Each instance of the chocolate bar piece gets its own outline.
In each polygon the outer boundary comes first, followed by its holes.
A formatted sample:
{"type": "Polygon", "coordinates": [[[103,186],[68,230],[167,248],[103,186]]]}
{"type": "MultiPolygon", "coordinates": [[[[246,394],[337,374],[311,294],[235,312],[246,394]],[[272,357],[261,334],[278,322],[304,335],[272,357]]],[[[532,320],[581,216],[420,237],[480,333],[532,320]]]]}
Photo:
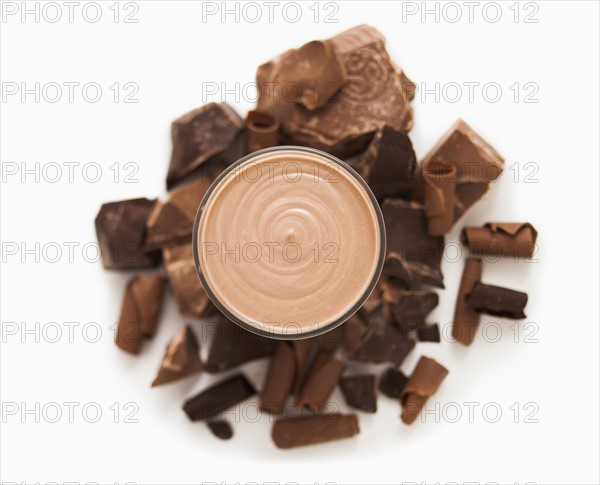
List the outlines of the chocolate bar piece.
{"type": "Polygon", "coordinates": [[[444,288],[441,267],[441,260],[444,249],[444,236],[430,236],[427,231],[427,224],[423,205],[414,202],[397,199],[386,199],[382,205],[382,211],[386,227],[387,252],[384,273],[397,278],[407,283],[421,283],[437,287],[444,288]]]}
{"type": "Polygon", "coordinates": [[[444,235],[451,230],[454,223],[454,212],[457,180],[458,178],[456,166],[445,163],[440,160],[433,159],[423,167],[424,191],[425,213],[427,220],[428,234],[432,236],[444,235]]]}
{"type": "Polygon", "coordinates": [[[173,292],[177,305],[180,314],[185,317],[197,318],[208,315],[214,308],[203,288],[198,277],[193,257],[192,244],[183,244],[183,245],[167,247],[163,248],[163,256],[171,288],[173,292]]]}
{"type": "Polygon", "coordinates": [[[482,261],[478,259],[467,259],[465,264],[457,298],[454,316],[452,334],[453,338],[464,345],[470,345],[473,341],[475,337],[475,333],[480,321],[480,313],[474,309],[467,303],[466,298],[471,292],[476,283],[482,278],[482,261]]]}
{"type": "Polygon", "coordinates": [[[232,438],[233,434],[233,430],[230,423],[225,420],[215,420],[213,421],[208,421],[207,425],[215,437],[224,440],[228,440],[232,438]]]}
{"type": "Polygon", "coordinates": [[[467,303],[475,310],[484,313],[495,316],[516,319],[522,319],[526,318],[524,311],[529,296],[526,293],[491,285],[486,285],[478,281],[466,298],[467,303]]]}
{"type": "Polygon", "coordinates": [[[426,318],[438,304],[439,300],[438,294],[432,291],[418,290],[413,291],[405,291],[401,292],[396,296],[396,300],[391,307],[395,322],[403,332],[411,332],[423,327],[426,318]]]}
{"type": "Polygon", "coordinates": [[[399,398],[403,389],[408,381],[408,377],[401,371],[395,368],[388,368],[381,377],[379,383],[379,388],[382,393],[391,398],[399,398]]]}
{"type": "Polygon", "coordinates": [[[331,356],[325,352],[321,352],[316,357],[306,381],[300,390],[297,402],[297,407],[305,407],[316,413],[321,411],[328,405],[327,401],[338,382],[341,375],[345,367],[345,363],[331,356]]]}
{"type": "Polygon", "coordinates": [[[211,373],[221,372],[235,367],[247,362],[272,355],[275,350],[277,341],[254,334],[245,330],[232,322],[224,316],[221,315],[216,328],[216,333],[213,340],[205,369],[211,373]]]}
{"type": "Polygon", "coordinates": [[[145,230],[146,222],[157,200],[139,198],[103,204],[95,220],[95,226],[101,254],[102,264],[105,269],[131,269],[150,268],[158,265],[160,261],[160,253],[154,252],[147,253],[144,249],[145,230]]]}
{"type": "Polygon", "coordinates": [[[128,353],[139,354],[143,338],[154,337],[162,304],[164,289],[164,279],[159,275],[146,276],[142,275],[136,275],[128,282],[124,296],[115,339],[117,346],[128,353]]]}
{"type": "Polygon", "coordinates": [[[364,337],[369,329],[369,326],[362,317],[356,314],[343,324],[343,344],[344,350],[347,356],[351,356],[355,354],[362,342],[364,337]]]}
{"type": "Polygon", "coordinates": [[[233,142],[244,126],[244,122],[236,112],[226,103],[209,103],[183,115],[172,123],[171,132],[173,146],[171,159],[167,177],[167,188],[171,187],[202,165],[226,150],[233,142]]]}
{"type": "Polygon", "coordinates": [[[275,415],[279,415],[283,412],[287,398],[291,393],[294,382],[296,370],[296,362],[293,348],[289,342],[285,341],[279,341],[269,367],[261,397],[260,409],[264,411],[275,415]]]}
{"type": "Polygon", "coordinates": [[[363,335],[357,348],[349,357],[355,360],[372,363],[380,363],[387,362],[399,366],[415,346],[415,341],[411,338],[390,325],[385,325],[376,324],[370,326],[366,333],[363,335]]]}
{"type": "Polygon", "coordinates": [[[246,125],[246,152],[249,153],[262,149],[277,146],[279,142],[279,132],[280,122],[267,113],[256,110],[248,111],[245,123],[246,125]]]}
{"type": "Polygon", "coordinates": [[[428,399],[435,393],[448,373],[447,369],[433,359],[422,356],[401,393],[400,398],[402,409],[401,419],[406,424],[412,424],[415,420],[428,399]]]}
{"type": "Polygon", "coordinates": [[[200,349],[198,341],[193,331],[189,325],[187,325],[175,334],[168,344],[157,375],[152,384],[153,387],[172,382],[187,377],[196,373],[200,373],[203,367],[199,354],[200,349]]]}
{"type": "Polygon", "coordinates": [[[371,374],[367,375],[360,375],[343,377],[340,381],[340,386],[346,402],[351,407],[370,413],[375,413],[377,410],[377,399],[375,387],[375,376],[371,374]]]}
{"type": "Polygon", "coordinates": [[[529,223],[487,223],[482,227],[465,227],[461,234],[461,241],[468,247],[472,254],[478,255],[501,256],[519,258],[531,258],[534,253],[536,245],[537,233],[536,229],[529,223]]]}
{"type": "Polygon", "coordinates": [[[317,415],[294,418],[281,419],[275,422],[272,431],[272,439],[277,447],[283,449],[288,449],[302,446],[318,444],[352,437],[359,433],[358,419],[356,415],[328,414],[324,415],[317,415]]]}
{"type": "Polygon", "coordinates": [[[224,411],[256,394],[256,392],[254,388],[244,375],[240,373],[206,389],[184,403],[183,410],[191,421],[209,421],[224,411]]]}
{"type": "Polygon", "coordinates": [[[439,343],[441,340],[439,325],[436,323],[432,324],[429,324],[417,330],[417,337],[420,342],[432,342],[439,343]]]}

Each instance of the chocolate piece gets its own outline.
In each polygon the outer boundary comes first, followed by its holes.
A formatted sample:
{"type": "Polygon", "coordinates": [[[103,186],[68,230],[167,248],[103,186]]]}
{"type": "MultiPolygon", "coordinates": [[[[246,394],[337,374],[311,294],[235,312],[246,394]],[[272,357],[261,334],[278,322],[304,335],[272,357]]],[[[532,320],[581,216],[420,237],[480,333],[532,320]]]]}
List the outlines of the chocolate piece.
{"type": "Polygon", "coordinates": [[[441,260],[444,249],[444,236],[428,236],[424,207],[420,204],[399,199],[386,199],[381,207],[386,227],[387,253],[384,273],[395,277],[407,283],[421,283],[443,288],[443,276],[441,272],[441,260]]]}
{"type": "Polygon", "coordinates": [[[369,327],[362,317],[355,313],[348,321],[343,324],[343,344],[344,350],[347,356],[351,356],[355,354],[362,342],[364,337],[369,329],[369,327]]]}
{"type": "Polygon", "coordinates": [[[244,122],[234,110],[227,103],[209,103],[189,112],[172,122],[171,132],[173,148],[167,179],[167,187],[170,187],[215,156],[225,151],[233,142],[244,126],[244,122]]]}
{"type": "Polygon", "coordinates": [[[317,415],[294,418],[281,419],[275,422],[272,431],[272,438],[276,446],[281,449],[288,449],[302,446],[318,444],[352,437],[359,433],[358,419],[356,415],[328,414],[323,415],[317,415]]]}
{"type": "Polygon", "coordinates": [[[438,343],[441,341],[439,325],[436,323],[427,325],[417,330],[417,337],[420,342],[434,342],[438,343]]]}
{"type": "Polygon", "coordinates": [[[182,316],[195,318],[205,316],[214,309],[198,278],[193,257],[192,244],[184,244],[184,245],[168,247],[163,248],[163,256],[169,279],[170,285],[174,295],[179,312],[182,316]]]}
{"type": "Polygon", "coordinates": [[[350,358],[364,362],[377,363],[388,362],[399,366],[415,346],[415,341],[392,326],[388,325],[381,325],[377,324],[370,327],[368,331],[364,334],[358,347],[354,353],[349,356],[350,358]]]}
{"type": "Polygon", "coordinates": [[[484,313],[495,316],[516,319],[520,319],[527,318],[523,310],[527,303],[528,297],[526,293],[492,285],[486,285],[478,281],[466,298],[467,303],[475,310],[484,313]]]}
{"type": "Polygon", "coordinates": [[[280,124],[276,119],[267,113],[256,110],[248,111],[245,123],[246,125],[246,152],[249,153],[262,149],[277,146],[279,142],[279,136],[278,132],[280,124]]]}
{"type": "Polygon", "coordinates": [[[324,352],[320,352],[317,357],[305,382],[300,391],[297,402],[298,407],[306,407],[316,413],[321,411],[328,405],[327,401],[335,387],[345,367],[345,363],[332,357],[324,352]]]}
{"type": "Polygon", "coordinates": [[[158,202],[154,207],[146,223],[145,251],[184,243],[188,243],[191,239],[194,221],[199,206],[205,194],[213,181],[209,178],[203,177],[175,189],[169,194],[169,198],[164,202],[158,202]]]}
{"type": "Polygon", "coordinates": [[[416,165],[416,157],[410,139],[406,133],[398,131],[387,125],[377,131],[365,153],[357,163],[357,169],[361,176],[365,179],[372,190],[376,198],[380,201],[387,197],[400,197],[405,198],[410,196],[413,184],[413,177],[416,165]]]}
{"type": "Polygon", "coordinates": [[[193,331],[189,325],[187,325],[174,335],[168,344],[160,367],[156,377],[152,384],[152,387],[172,382],[192,375],[201,372],[203,366],[199,356],[199,344],[193,331]]]}
{"type": "Polygon", "coordinates": [[[244,375],[240,373],[206,389],[184,403],[183,410],[191,421],[208,421],[217,416],[222,412],[256,394],[255,390],[251,384],[244,375]]]}
{"type": "Polygon", "coordinates": [[[404,373],[397,369],[393,368],[388,368],[381,377],[379,383],[379,388],[382,393],[391,398],[399,398],[403,389],[408,381],[408,377],[404,373]]]}
{"type": "Polygon", "coordinates": [[[471,292],[474,286],[482,277],[482,261],[478,259],[467,259],[465,265],[460,285],[455,309],[452,333],[453,338],[464,345],[470,345],[474,339],[476,330],[480,321],[480,313],[471,307],[466,300],[467,295],[471,292]]]}
{"type": "Polygon", "coordinates": [[[230,423],[225,420],[214,420],[216,421],[211,421],[207,423],[207,425],[215,437],[224,440],[228,440],[232,438],[233,434],[233,430],[230,423]]]}
{"type": "Polygon", "coordinates": [[[448,370],[433,359],[422,356],[401,393],[400,398],[402,409],[401,419],[406,424],[412,424],[415,420],[428,399],[435,393],[448,373],[448,370]]]}
{"type": "Polygon", "coordinates": [[[318,346],[314,338],[305,339],[295,340],[291,342],[292,348],[294,352],[295,362],[295,375],[293,387],[294,394],[301,388],[303,381],[307,376],[307,371],[312,358],[315,354],[318,346]]]}
{"type": "Polygon", "coordinates": [[[341,325],[323,334],[316,336],[315,339],[318,345],[319,350],[326,352],[330,354],[334,354],[342,342],[343,336],[343,330],[341,325]]]}
{"type": "Polygon", "coordinates": [[[286,401],[292,390],[296,371],[296,362],[293,348],[289,342],[285,341],[279,341],[269,367],[261,397],[260,407],[262,411],[277,415],[281,414],[284,409],[286,401]]]}
{"type": "Polygon", "coordinates": [[[433,159],[423,169],[425,212],[427,219],[428,234],[432,236],[437,236],[445,234],[451,230],[454,222],[454,213],[457,177],[457,167],[439,160],[433,159]]]}
{"type": "Polygon", "coordinates": [[[142,198],[102,204],[95,221],[95,226],[104,269],[134,269],[155,267],[160,261],[160,253],[146,253],[143,248],[146,222],[156,201],[142,198]]]}
{"type": "MultiPolygon", "coordinates": [[[[262,65],[258,68],[256,78],[259,89],[258,109],[269,113],[281,121],[283,142],[314,147],[342,157],[360,153],[366,148],[374,132],[386,125],[400,131],[407,131],[412,127],[413,117],[407,93],[407,79],[393,63],[385,49],[385,39],[375,28],[365,25],[361,25],[339,34],[330,40],[334,50],[344,66],[346,81],[336,93],[334,83],[330,88],[326,77],[319,79],[319,86],[329,89],[325,92],[335,94],[325,105],[311,111],[295,101],[295,90],[279,80],[287,78],[287,59],[294,55],[294,51],[288,51],[277,59],[262,65]]],[[[323,91],[319,91],[319,101],[324,101],[323,91]]]]}
{"type": "Polygon", "coordinates": [[[536,244],[537,232],[535,228],[529,223],[487,223],[482,227],[465,227],[461,234],[461,241],[468,247],[472,254],[482,255],[530,258],[533,256],[536,244]]]}
{"type": "Polygon", "coordinates": [[[366,412],[373,413],[377,412],[377,399],[375,387],[375,376],[370,374],[368,375],[362,375],[343,377],[340,382],[340,386],[346,402],[350,406],[366,412]]]}
{"type": "Polygon", "coordinates": [[[216,332],[211,347],[209,356],[205,368],[208,372],[212,373],[221,372],[235,367],[247,362],[273,354],[277,341],[254,334],[245,330],[232,322],[224,316],[221,315],[216,328],[216,332]]]}
{"type": "Polygon", "coordinates": [[[414,331],[424,326],[425,319],[434,308],[437,307],[439,300],[438,294],[431,291],[417,290],[419,291],[405,291],[398,294],[395,302],[391,308],[395,321],[402,331],[407,332],[414,331]]]}
{"type": "Polygon", "coordinates": [[[162,303],[164,288],[164,279],[159,275],[146,276],[142,275],[136,275],[128,283],[125,291],[115,339],[117,346],[128,353],[138,354],[141,348],[143,338],[150,338],[154,336],[162,303]]]}

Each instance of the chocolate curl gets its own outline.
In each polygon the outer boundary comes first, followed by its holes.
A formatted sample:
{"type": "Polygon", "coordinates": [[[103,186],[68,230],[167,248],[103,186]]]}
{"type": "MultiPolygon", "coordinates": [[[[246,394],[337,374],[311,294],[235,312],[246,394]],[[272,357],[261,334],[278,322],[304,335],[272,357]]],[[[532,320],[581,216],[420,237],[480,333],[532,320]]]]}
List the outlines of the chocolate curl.
{"type": "Polygon", "coordinates": [[[517,319],[527,318],[523,311],[527,303],[528,297],[526,293],[505,288],[476,282],[471,292],[467,295],[466,300],[471,307],[477,311],[491,315],[501,317],[517,319]]]}
{"type": "Polygon", "coordinates": [[[154,336],[162,303],[164,288],[164,279],[159,275],[148,276],[136,275],[129,281],[125,290],[115,341],[117,346],[128,353],[136,354],[140,352],[142,340],[154,336]]]}
{"type": "Polygon", "coordinates": [[[457,167],[437,160],[432,160],[423,168],[425,209],[425,213],[427,220],[428,233],[432,236],[438,236],[443,235],[450,231],[454,222],[455,191],[457,178],[457,167]]]}
{"type": "Polygon", "coordinates": [[[493,223],[489,222],[482,227],[465,227],[461,234],[461,242],[467,246],[472,254],[479,255],[514,257],[515,258],[531,258],[534,253],[538,233],[532,224],[526,222],[520,223],[493,223]]]}
{"type": "Polygon", "coordinates": [[[274,117],[267,113],[256,110],[249,111],[245,122],[246,126],[246,152],[251,153],[258,150],[279,145],[279,132],[280,123],[274,117]]]}
{"type": "Polygon", "coordinates": [[[261,410],[276,415],[283,413],[286,401],[291,392],[295,377],[296,369],[296,362],[293,348],[288,341],[279,341],[269,367],[261,397],[261,401],[260,406],[261,410]]]}
{"type": "Polygon", "coordinates": [[[175,335],[168,344],[160,367],[156,377],[152,384],[152,387],[172,382],[192,375],[201,372],[203,366],[199,356],[200,349],[198,341],[193,331],[189,325],[187,325],[175,335]]]}
{"type": "Polygon", "coordinates": [[[332,357],[325,352],[320,352],[316,357],[309,375],[299,394],[297,402],[297,407],[306,407],[313,412],[318,413],[326,407],[328,399],[337,384],[342,373],[345,367],[345,363],[332,357]]]}
{"type": "Polygon", "coordinates": [[[318,415],[295,418],[282,419],[275,422],[272,431],[272,438],[276,446],[281,449],[288,449],[302,446],[318,444],[352,437],[359,433],[358,419],[356,415],[329,414],[325,415],[318,415]]]}
{"type": "Polygon", "coordinates": [[[293,388],[293,392],[296,394],[303,384],[305,379],[307,376],[311,359],[316,354],[317,342],[313,337],[308,339],[292,340],[291,345],[294,353],[295,365],[295,374],[293,388]]]}
{"type": "Polygon", "coordinates": [[[476,284],[482,277],[482,261],[478,259],[467,259],[465,264],[457,298],[454,316],[452,335],[454,339],[466,346],[471,345],[474,340],[476,330],[480,321],[480,313],[474,309],[467,303],[466,298],[476,284]]]}
{"type": "Polygon", "coordinates": [[[448,373],[447,369],[433,359],[422,356],[400,395],[400,399],[402,406],[401,420],[406,424],[412,424],[415,420],[428,399],[435,393],[448,373]]]}

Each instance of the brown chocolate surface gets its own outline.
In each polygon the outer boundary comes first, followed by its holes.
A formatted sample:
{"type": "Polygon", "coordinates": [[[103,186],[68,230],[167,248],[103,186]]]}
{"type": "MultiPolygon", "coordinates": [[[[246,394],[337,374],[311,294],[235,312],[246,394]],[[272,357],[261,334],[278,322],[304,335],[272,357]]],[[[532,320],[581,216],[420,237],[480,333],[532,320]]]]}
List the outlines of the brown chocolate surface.
{"type": "Polygon", "coordinates": [[[409,291],[409,289],[396,294],[395,301],[391,306],[391,309],[395,322],[403,332],[415,331],[423,326],[426,318],[438,304],[439,300],[438,294],[432,291],[418,290],[409,291]]]}
{"type": "Polygon", "coordinates": [[[415,346],[415,341],[407,335],[390,325],[384,324],[375,324],[370,326],[366,333],[363,335],[357,348],[349,357],[355,360],[372,363],[380,363],[387,362],[399,366],[415,346]]]}
{"type": "Polygon", "coordinates": [[[406,424],[412,424],[415,420],[428,399],[436,392],[448,373],[447,369],[433,359],[422,356],[401,393],[400,398],[402,409],[401,419],[406,424]]]}
{"type": "Polygon", "coordinates": [[[440,343],[441,339],[439,324],[437,322],[432,324],[427,324],[421,328],[417,329],[417,337],[420,342],[427,342],[440,343]]]}
{"type": "Polygon", "coordinates": [[[501,256],[517,258],[532,258],[536,247],[537,231],[530,223],[494,223],[490,222],[485,224],[481,227],[465,227],[461,234],[461,241],[468,247],[472,254],[478,255],[501,256]]]}
{"type": "Polygon", "coordinates": [[[423,168],[424,190],[425,214],[427,218],[428,233],[433,236],[437,236],[445,234],[451,230],[454,222],[454,213],[457,178],[457,167],[453,165],[444,163],[443,161],[433,159],[423,168]]]}
{"type": "Polygon", "coordinates": [[[277,415],[283,412],[287,398],[291,394],[296,373],[296,361],[292,345],[286,341],[279,341],[270,363],[269,369],[267,373],[260,404],[261,410],[277,415]]]}
{"type": "Polygon", "coordinates": [[[471,291],[466,298],[467,304],[477,311],[495,316],[516,319],[522,319],[526,318],[524,311],[528,298],[526,293],[501,287],[476,282],[471,291]]]}
{"type": "Polygon", "coordinates": [[[324,352],[320,352],[315,359],[309,374],[299,393],[297,401],[298,407],[305,407],[313,412],[317,413],[325,409],[328,403],[328,399],[335,388],[345,367],[345,363],[335,358],[324,352]]]}
{"type": "Polygon", "coordinates": [[[200,349],[198,341],[191,327],[187,324],[184,328],[177,332],[167,345],[165,353],[156,377],[152,383],[152,387],[161,385],[179,380],[202,371],[203,366],[199,355],[200,349]]]}
{"type": "Polygon", "coordinates": [[[256,110],[252,110],[248,112],[245,122],[246,128],[246,152],[251,153],[258,150],[275,146],[279,144],[279,131],[280,123],[274,117],[267,113],[256,110]]]}
{"type": "Polygon", "coordinates": [[[454,316],[452,334],[453,338],[464,345],[469,345],[473,342],[478,325],[480,321],[480,313],[471,307],[466,300],[467,295],[471,292],[474,286],[482,278],[482,261],[478,259],[467,259],[465,264],[457,298],[454,316]]]}
{"type": "Polygon", "coordinates": [[[386,370],[382,375],[379,382],[379,389],[382,393],[391,398],[399,398],[403,389],[408,381],[408,377],[398,369],[391,367],[386,370]]]}
{"type": "Polygon", "coordinates": [[[340,381],[340,388],[347,404],[352,407],[370,413],[375,413],[377,410],[377,398],[375,384],[375,376],[371,374],[364,375],[344,376],[340,381]]]}
{"type": "Polygon", "coordinates": [[[272,439],[277,447],[283,449],[288,449],[302,446],[318,444],[352,437],[359,433],[358,419],[356,415],[329,414],[325,415],[317,415],[294,418],[282,419],[275,422],[272,431],[272,439]]]}
{"type": "Polygon", "coordinates": [[[233,430],[231,425],[228,421],[224,420],[215,420],[207,423],[208,428],[209,428],[214,436],[220,439],[225,440],[230,440],[233,436],[233,430]]]}

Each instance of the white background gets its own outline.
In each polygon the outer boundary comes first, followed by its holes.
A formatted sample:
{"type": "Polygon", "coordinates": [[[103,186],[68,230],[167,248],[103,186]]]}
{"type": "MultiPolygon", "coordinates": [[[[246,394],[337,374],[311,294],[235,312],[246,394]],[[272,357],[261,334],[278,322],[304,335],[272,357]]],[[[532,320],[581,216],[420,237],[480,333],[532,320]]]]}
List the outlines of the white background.
{"type": "MultiPolygon", "coordinates": [[[[102,17],[96,24],[85,21],[79,7],[71,24],[62,1],[63,18],[56,23],[16,15],[2,19],[1,77],[4,93],[11,83],[99,83],[104,91],[98,103],[86,102],[76,88],[73,104],[64,96],[56,104],[17,95],[2,101],[1,152],[3,171],[1,224],[3,245],[2,292],[1,402],[19,406],[16,416],[4,411],[1,435],[1,482],[159,483],[238,482],[360,483],[439,482],[598,484],[598,132],[598,4],[594,2],[538,2],[531,6],[500,3],[501,18],[492,24],[496,11],[481,1],[470,23],[468,5],[458,3],[463,18],[452,24],[457,11],[438,3],[440,18],[429,15],[422,19],[420,2],[338,2],[337,23],[325,23],[322,16],[332,8],[319,5],[320,17],[315,23],[313,2],[303,3],[301,21],[287,22],[278,6],[271,24],[266,6],[258,23],[216,15],[203,20],[201,3],[138,1],[137,23],[122,23],[125,7],[117,24],[110,3],[101,2],[102,17]],[[419,345],[402,367],[409,374],[421,353],[434,357],[449,368],[450,374],[427,408],[439,411],[408,428],[399,421],[399,404],[380,395],[377,415],[360,414],[361,433],[353,440],[284,452],[273,447],[267,416],[257,423],[237,422],[232,442],[215,440],[203,424],[191,424],[179,407],[183,401],[216,378],[207,374],[159,389],[149,389],[168,339],[185,323],[169,299],[158,334],[136,359],[120,352],[112,342],[111,327],[118,317],[124,285],[129,275],[104,271],[99,263],[86,263],[80,247],[95,240],[93,220],[102,202],[131,198],[162,196],[170,151],[170,121],[202,103],[202,83],[227,83],[228,90],[253,81],[256,67],[284,50],[316,38],[325,38],[364,21],[384,33],[391,56],[419,86],[441,92],[414,99],[415,124],[410,136],[420,159],[458,117],[464,118],[507,159],[504,176],[447,238],[456,242],[459,226],[494,221],[532,221],[539,231],[537,263],[503,261],[484,265],[484,281],[529,292],[528,319],[511,328],[512,322],[483,317],[481,328],[489,328],[488,342],[481,334],[469,349],[449,342],[419,345]],[[32,409],[36,404],[78,402],[73,423],[69,422],[66,406],[58,423],[21,414],[24,405],[32,409]],[[52,183],[6,172],[22,161],[28,169],[56,162],[64,168],[62,180],[52,183]],[[35,335],[11,335],[11,322],[33,329],[36,321],[54,337],[49,321],[64,326],[59,342],[35,341],[35,335]],[[8,255],[6,243],[34,245],[63,244],[62,258],[52,264],[54,254],[8,255]],[[87,343],[78,329],[71,344],[63,322],[95,322],[103,331],[98,343],[87,343]],[[114,103],[109,85],[137,83],[137,104],[114,103]],[[138,163],[137,183],[114,182],[111,164],[138,163]],[[514,83],[535,83],[537,104],[515,99],[514,83]],[[94,161],[104,170],[98,183],[85,182],[80,167],[94,161]],[[95,425],[82,418],[81,407],[96,402],[104,414],[95,425]],[[480,86],[492,82],[503,88],[501,98],[494,103],[484,97],[480,86]],[[501,407],[502,418],[494,424],[481,413],[486,403],[501,407]],[[137,423],[125,423],[124,407],[129,401],[138,404],[137,423]],[[536,183],[524,183],[526,163],[537,164],[536,183]],[[450,103],[455,94],[449,82],[463,85],[462,100],[450,103]],[[63,163],[80,162],[70,183],[63,163]],[[464,82],[480,83],[470,103],[464,82]],[[80,243],[70,263],[64,243],[80,243]],[[479,403],[470,423],[466,402],[479,403]],[[117,424],[110,406],[117,402],[121,410],[117,424]],[[534,423],[524,422],[535,407],[534,423]],[[419,9],[419,13],[403,18],[403,12],[419,9]],[[523,22],[528,12],[538,23],[523,22]],[[514,403],[521,409],[515,424],[514,403]],[[457,405],[463,414],[454,424],[457,405]],[[498,327],[503,334],[493,343],[498,327]]],[[[462,264],[444,262],[446,287],[431,318],[444,326],[451,321],[462,264]]],[[[253,103],[219,91],[210,101],[227,100],[243,115],[253,103]]],[[[247,365],[248,376],[261,386],[264,362],[247,365]]],[[[192,322],[200,334],[203,324],[192,322]]],[[[335,401],[344,401],[336,389],[335,401]]]]}

